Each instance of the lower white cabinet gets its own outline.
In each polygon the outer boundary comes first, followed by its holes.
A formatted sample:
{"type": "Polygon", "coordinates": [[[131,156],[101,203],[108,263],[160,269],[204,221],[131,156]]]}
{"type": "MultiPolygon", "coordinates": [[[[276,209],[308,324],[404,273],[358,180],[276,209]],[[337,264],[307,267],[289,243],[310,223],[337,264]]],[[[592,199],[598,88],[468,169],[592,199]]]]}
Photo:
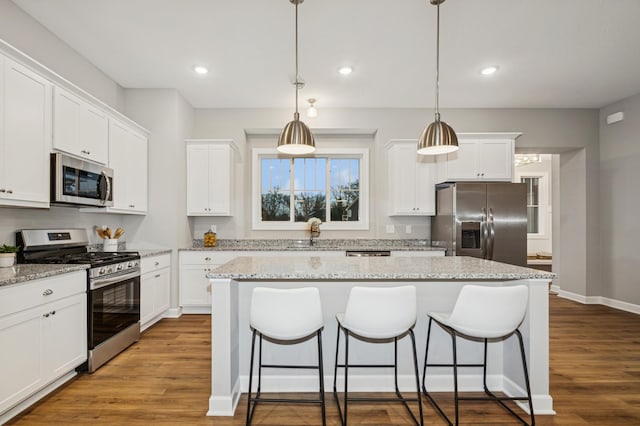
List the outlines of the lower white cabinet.
{"type": "Polygon", "coordinates": [[[146,257],[141,260],[140,312],[141,320],[141,330],[145,330],[163,318],[165,313],[170,307],[171,256],[171,254],[165,254],[157,256],[146,257]]]}
{"type": "Polygon", "coordinates": [[[87,360],[87,314],[86,271],[79,271],[48,278],[4,287],[0,287],[0,375],[2,382],[0,389],[0,425],[4,422],[53,389],[50,385],[65,376],[72,377],[75,373],[74,369],[87,360]]]}
{"type": "Polygon", "coordinates": [[[206,275],[213,270],[237,257],[244,256],[283,256],[294,257],[304,256],[345,257],[345,251],[268,251],[224,251],[204,250],[200,251],[191,250],[180,252],[179,287],[179,303],[184,314],[196,313],[211,313],[212,296],[210,283],[206,275]]]}

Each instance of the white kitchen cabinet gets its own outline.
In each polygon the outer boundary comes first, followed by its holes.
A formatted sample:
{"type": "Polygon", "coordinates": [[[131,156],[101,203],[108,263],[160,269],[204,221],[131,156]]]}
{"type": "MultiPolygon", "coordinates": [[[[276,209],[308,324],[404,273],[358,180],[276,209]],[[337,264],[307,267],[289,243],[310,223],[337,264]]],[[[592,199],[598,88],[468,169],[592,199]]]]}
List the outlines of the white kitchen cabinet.
{"type": "Polygon", "coordinates": [[[401,141],[391,141],[388,145],[388,155],[389,197],[391,209],[390,216],[428,216],[435,215],[435,170],[436,164],[433,157],[416,154],[417,141],[401,141]]]}
{"type": "Polygon", "coordinates": [[[110,212],[137,214],[146,214],[148,205],[147,197],[148,185],[148,153],[147,148],[148,144],[147,137],[125,124],[112,118],[109,122],[109,165],[114,171],[113,197],[114,205],[106,210],[110,212]]]}
{"type": "Polygon", "coordinates": [[[179,261],[180,265],[179,274],[179,303],[185,314],[194,313],[211,313],[211,291],[209,281],[206,276],[208,272],[229,261],[236,257],[238,252],[190,251],[181,251],[179,255],[179,261]]]}
{"type": "Polygon", "coordinates": [[[0,365],[0,375],[2,382],[0,389],[0,424],[76,374],[74,369],[87,360],[87,314],[86,271],[79,271],[71,273],[0,288],[0,342],[2,342],[2,361],[0,365]]]}
{"type": "Polygon", "coordinates": [[[59,87],[54,87],[53,116],[53,148],[82,158],[103,164],[108,164],[109,159],[108,144],[108,116],[106,112],[81,99],[77,96],[59,87]]]}
{"type": "Polygon", "coordinates": [[[147,257],[141,259],[141,289],[140,302],[141,330],[145,330],[163,318],[170,305],[171,257],[170,253],[162,255],[147,257]]]}
{"type": "Polygon", "coordinates": [[[187,174],[187,216],[232,216],[232,196],[234,176],[234,152],[237,148],[232,140],[186,140],[187,174]]]}
{"type": "Polygon", "coordinates": [[[7,57],[0,55],[0,205],[48,208],[50,199],[49,174],[50,167],[49,156],[51,148],[51,84],[44,78],[27,68],[7,57]]]}
{"type": "Polygon", "coordinates": [[[460,181],[512,181],[513,176],[515,139],[520,134],[459,134],[459,149],[455,152],[438,157],[438,183],[460,181]]]}

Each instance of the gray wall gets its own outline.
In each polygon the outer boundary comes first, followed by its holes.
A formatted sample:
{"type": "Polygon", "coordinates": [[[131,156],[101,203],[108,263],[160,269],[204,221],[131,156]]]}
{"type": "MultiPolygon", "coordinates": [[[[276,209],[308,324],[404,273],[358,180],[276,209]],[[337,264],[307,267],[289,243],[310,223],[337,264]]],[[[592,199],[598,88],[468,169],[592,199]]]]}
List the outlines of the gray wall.
{"type": "Polygon", "coordinates": [[[0,0],[0,38],[60,75],[117,110],[122,111],[124,104],[124,92],[122,87],[52,33],[38,22],[9,0],[0,0]]]}
{"type": "MultiPolygon", "coordinates": [[[[183,140],[189,137],[193,124],[193,109],[175,89],[126,89],[125,94],[125,114],[151,131],[148,148],[149,162],[148,176],[149,182],[148,203],[148,214],[144,216],[132,216],[125,218],[128,226],[129,241],[134,241],[136,245],[128,245],[129,248],[147,248],[156,246],[174,249],[191,245],[191,235],[186,215],[186,198],[184,189],[186,185],[186,167],[185,152],[183,140]]],[[[177,249],[172,252],[172,278],[171,305],[175,307],[178,303],[178,264],[177,249]]]]}
{"type": "Polygon", "coordinates": [[[602,248],[601,255],[601,279],[603,284],[601,296],[640,305],[640,291],[638,273],[640,262],[640,251],[637,246],[640,235],[640,222],[637,215],[640,210],[640,190],[637,186],[640,182],[640,94],[602,108],[600,112],[600,204],[602,218],[600,228],[602,248]],[[620,111],[624,112],[624,121],[609,125],[605,124],[607,115],[620,111]]]}
{"type": "MultiPolygon", "coordinates": [[[[455,109],[442,111],[442,117],[458,132],[504,132],[515,131],[524,133],[516,142],[516,149],[544,153],[561,154],[559,167],[561,200],[555,208],[561,224],[554,229],[556,244],[554,248],[554,271],[560,275],[555,284],[566,291],[586,296],[600,294],[599,261],[599,111],[592,109],[455,109]]],[[[417,139],[423,128],[432,118],[432,111],[427,109],[322,109],[316,119],[302,118],[312,129],[335,128],[378,129],[372,144],[372,163],[376,164],[372,179],[373,209],[371,213],[372,229],[368,231],[323,232],[322,236],[328,238],[338,235],[343,237],[430,238],[429,218],[392,218],[387,215],[387,173],[383,147],[391,139],[417,139]],[[401,231],[392,236],[384,232],[386,224],[412,224],[415,232],[409,236],[402,232],[403,226],[395,227],[401,231]]],[[[196,238],[205,230],[209,223],[217,224],[222,236],[250,237],[256,235],[275,238],[285,235],[292,238],[301,238],[301,233],[265,232],[253,233],[250,224],[250,156],[244,132],[245,128],[261,128],[278,129],[291,119],[291,110],[229,109],[200,109],[195,112],[194,138],[233,138],[243,152],[243,161],[238,168],[237,176],[244,195],[235,201],[237,214],[232,219],[212,218],[191,218],[196,238]]]]}

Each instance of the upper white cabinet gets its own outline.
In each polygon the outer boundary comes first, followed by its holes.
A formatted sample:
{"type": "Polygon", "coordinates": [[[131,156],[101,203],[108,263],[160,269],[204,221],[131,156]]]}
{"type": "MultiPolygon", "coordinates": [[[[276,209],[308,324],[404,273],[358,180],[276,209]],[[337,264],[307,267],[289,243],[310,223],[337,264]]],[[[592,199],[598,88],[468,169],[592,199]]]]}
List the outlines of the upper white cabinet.
{"type": "Polygon", "coordinates": [[[109,160],[108,155],[108,114],[62,88],[55,87],[54,92],[53,148],[83,158],[103,164],[107,164],[109,160]]]}
{"type": "Polygon", "coordinates": [[[232,216],[232,200],[231,200],[233,177],[234,152],[237,148],[232,140],[186,140],[187,173],[187,216],[232,216]]]}
{"type": "Polygon", "coordinates": [[[49,175],[50,171],[49,158],[51,147],[51,84],[44,78],[27,68],[7,57],[0,55],[0,205],[48,208],[50,198],[49,175]]]}
{"type": "Polygon", "coordinates": [[[458,134],[459,148],[456,152],[438,157],[438,183],[450,181],[512,181],[513,175],[515,140],[520,134],[516,133],[488,133],[484,134],[458,134]]]}
{"type": "Polygon", "coordinates": [[[148,167],[147,137],[129,126],[112,118],[109,121],[109,167],[114,170],[113,198],[114,204],[107,211],[136,214],[143,214],[147,213],[148,167]]]}
{"type": "Polygon", "coordinates": [[[416,154],[417,141],[409,140],[394,140],[387,145],[388,149],[389,197],[391,208],[390,216],[426,216],[435,215],[435,170],[436,164],[433,157],[416,154]]]}

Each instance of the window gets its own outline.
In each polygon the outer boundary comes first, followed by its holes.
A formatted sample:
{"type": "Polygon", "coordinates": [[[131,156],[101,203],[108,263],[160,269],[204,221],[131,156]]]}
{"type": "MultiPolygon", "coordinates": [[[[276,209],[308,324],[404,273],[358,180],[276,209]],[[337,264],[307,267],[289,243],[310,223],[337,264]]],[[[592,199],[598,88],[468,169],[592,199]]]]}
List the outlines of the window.
{"type": "Polygon", "coordinates": [[[297,157],[279,156],[274,150],[254,148],[253,153],[254,181],[253,201],[253,229],[306,229],[307,221],[314,216],[323,222],[322,229],[368,229],[368,205],[367,201],[368,149],[347,149],[317,150],[314,156],[297,157]]]}
{"type": "Polygon", "coordinates": [[[527,233],[534,234],[540,234],[540,194],[539,190],[540,184],[540,177],[522,177],[521,182],[527,184],[527,233]]]}

